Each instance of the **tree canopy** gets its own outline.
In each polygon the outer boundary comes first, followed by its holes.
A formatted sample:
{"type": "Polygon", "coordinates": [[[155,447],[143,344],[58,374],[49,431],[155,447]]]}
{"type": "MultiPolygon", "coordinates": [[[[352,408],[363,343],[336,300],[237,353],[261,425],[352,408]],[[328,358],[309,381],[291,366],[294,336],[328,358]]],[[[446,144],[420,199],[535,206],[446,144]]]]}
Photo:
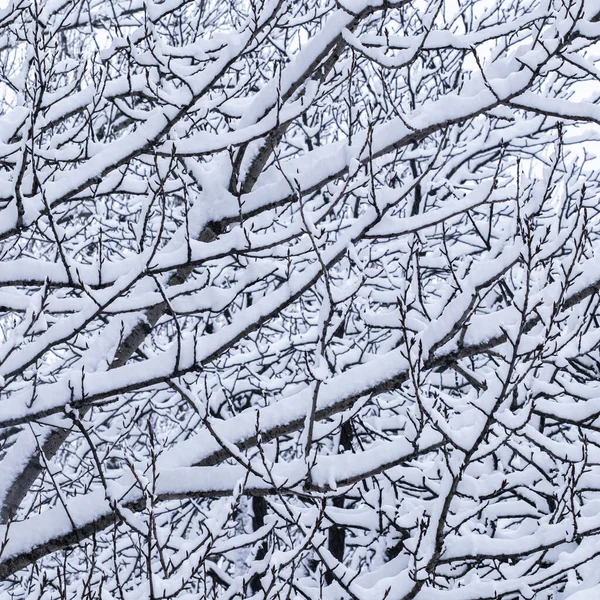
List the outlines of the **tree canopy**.
{"type": "Polygon", "coordinates": [[[0,597],[45,600],[232,599],[474,600],[503,599],[581,600],[600,597],[600,184],[596,142],[600,141],[600,8],[590,0],[12,0],[0,12],[0,597]]]}

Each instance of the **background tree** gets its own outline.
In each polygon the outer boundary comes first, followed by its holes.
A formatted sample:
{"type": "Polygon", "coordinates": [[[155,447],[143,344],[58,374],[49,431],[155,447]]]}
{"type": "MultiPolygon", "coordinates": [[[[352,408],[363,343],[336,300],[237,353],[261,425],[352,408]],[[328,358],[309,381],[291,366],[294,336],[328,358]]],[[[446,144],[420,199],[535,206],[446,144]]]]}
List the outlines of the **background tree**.
{"type": "Polygon", "coordinates": [[[138,598],[374,599],[595,598],[600,588],[600,378],[598,168],[593,149],[599,135],[598,6],[590,0],[301,0],[88,0],[13,0],[0,13],[0,584],[5,598],[131,599],[138,598]]]}

